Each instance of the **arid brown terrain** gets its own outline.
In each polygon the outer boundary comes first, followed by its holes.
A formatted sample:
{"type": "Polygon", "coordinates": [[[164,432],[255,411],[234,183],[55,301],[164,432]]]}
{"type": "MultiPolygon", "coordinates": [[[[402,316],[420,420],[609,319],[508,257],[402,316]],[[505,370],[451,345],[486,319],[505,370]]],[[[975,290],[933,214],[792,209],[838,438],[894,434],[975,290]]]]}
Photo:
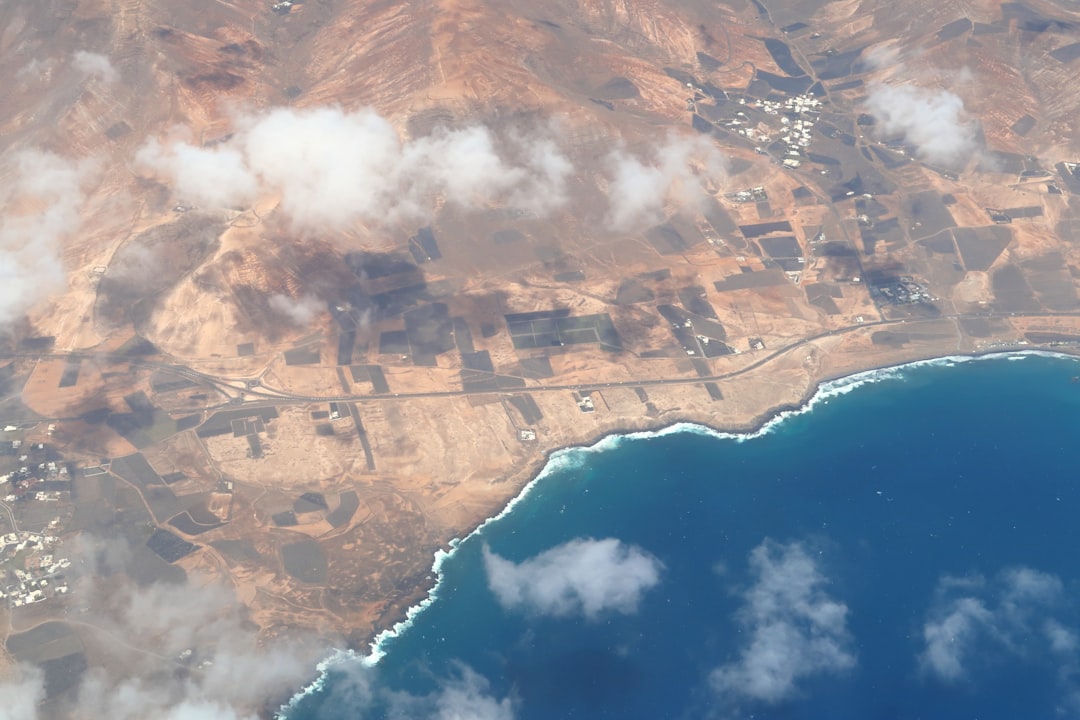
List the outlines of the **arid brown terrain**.
{"type": "MultiPolygon", "coordinates": [[[[148,605],[162,583],[236,595],[223,614],[252,647],[303,647],[299,669],[276,679],[301,683],[318,653],[335,644],[361,650],[432,586],[432,554],[501,509],[541,469],[548,452],[620,431],[695,422],[730,430],[753,429],[780,410],[804,404],[821,382],[872,368],[943,355],[1043,348],[1072,353],[1080,342],[1079,135],[1080,12],[1055,2],[727,2],[607,0],[530,2],[11,0],[0,3],[0,199],[0,322],[4,326],[1,470],[21,477],[18,441],[67,464],[53,507],[35,510],[36,476],[4,501],[0,532],[48,530],[76,561],[69,594],[5,609],[6,661],[43,667],[47,714],[124,712],[86,691],[140,671],[151,679],[180,669],[223,706],[250,707],[279,697],[234,696],[207,681],[210,639],[136,624],[126,638],[105,618],[148,605]],[[133,588],[129,606],[102,589],[133,588]]],[[[24,569],[22,550],[1,556],[0,574],[24,569]]],[[[204,622],[178,612],[170,624],[204,622]]]]}

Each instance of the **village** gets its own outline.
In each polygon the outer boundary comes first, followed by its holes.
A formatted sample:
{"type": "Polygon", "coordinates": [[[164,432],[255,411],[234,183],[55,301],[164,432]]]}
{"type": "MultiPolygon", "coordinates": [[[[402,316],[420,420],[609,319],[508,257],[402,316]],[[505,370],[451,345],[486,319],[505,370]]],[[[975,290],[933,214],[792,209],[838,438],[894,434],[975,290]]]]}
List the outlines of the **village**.
{"type": "Polygon", "coordinates": [[[11,607],[16,608],[41,602],[52,597],[65,595],[68,591],[67,582],[63,574],[71,565],[70,559],[56,556],[50,549],[60,541],[57,536],[24,531],[9,533],[0,538],[0,568],[3,572],[3,579],[6,584],[0,592],[0,600],[6,600],[11,607]]]}
{"type": "MultiPolygon", "coordinates": [[[[6,526],[6,534],[0,535],[0,599],[11,608],[24,607],[67,594],[69,587],[64,574],[71,566],[71,560],[55,553],[63,523],[62,517],[67,515],[71,487],[69,465],[50,447],[42,442],[25,443],[20,439],[0,441],[0,454],[5,461],[0,479],[0,491],[4,499],[0,503],[0,522],[6,526]]],[[[18,427],[6,426],[5,433],[18,432],[18,427]]],[[[49,426],[50,436],[55,426],[49,426]]]]}

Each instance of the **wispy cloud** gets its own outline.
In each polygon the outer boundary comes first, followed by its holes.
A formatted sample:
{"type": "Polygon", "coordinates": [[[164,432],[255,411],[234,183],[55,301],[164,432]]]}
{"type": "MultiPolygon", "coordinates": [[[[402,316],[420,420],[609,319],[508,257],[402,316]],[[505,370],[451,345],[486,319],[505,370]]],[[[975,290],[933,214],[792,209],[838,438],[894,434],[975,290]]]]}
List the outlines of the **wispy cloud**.
{"type": "Polygon", "coordinates": [[[856,659],[847,625],[847,606],[831,597],[827,590],[828,581],[815,560],[800,543],[782,544],[767,540],[751,551],[749,563],[755,582],[743,593],[744,605],[737,617],[748,639],[737,660],[722,666],[712,673],[711,682],[725,704],[736,705],[745,702],[778,703],[797,693],[799,680],[816,675],[841,673],[855,667],[856,659]]]}
{"type": "Polygon", "coordinates": [[[404,718],[428,718],[432,720],[512,720],[515,716],[515,700],[510,697],[498,697],[493,693],[488,680],[465,665],[457,664],[451,677],[438,679],[438,689],[429,695],[417,696],[389,689],[378,682],[373,669],[358,662],[347,662],[330,668],[327,695],[319,702],[317,716],[319,720],[339,720],[343,708],[348,708],[350,716],[359,719],[381,717],[404,718]]]}
{"type": "Polygon", "coordinates": [[[1067,656],[1075,654],[1080,647],[1080,638],[1076,631],[1053,619],[1049,619],[1042,624],[1042,632],[1048,641],[1053,652],[1060,655],[1067,656]]]}
{"type": "Polygon", "coordinates": [[[119,78],[118,73],[106,55],[84,51],[76,51],[72,58],[72,66],[85,77],[96,79],[106,83],[116,82],[119,78]]]}
{"type": "Polygon", "coordinates": [[[38,706],[45,696],[43,673],[34,666],[20,665],[11,669],[11,676],[0,682],[0,720],[35,720],[38,716],[38,706]]]}
{"type": "Polygon", "coordinates": [[[491,695],[488,681],[471,670],[463,669],[460,679],[444,684],[435,697],[435,719],[440,720],[513,720],[514,714],[513,704],[510,698],[499,699],[491,695]]]}
{"type": "Polygon", "coordinates": [[[1077,633],[1050,616],[1065,598],[1064,586],[1057,576],[1025,567],[1011,568],[990,581],[980,576],[942,578],[937,589],[935,599],[923,628],[924,649],[919,657],[920,668],[929,676],[951,683],[970,679],[972,665],[991,651],[1021,656],[1034,643],[1052,651],[1072,663],[1076,663],[1077,633]]]}
{"type": "Polygon", "coordinates": [[[313,320],[326,310],[326,303],[311,295],[305,295],[295,298],[288,295],[278,293],[270,296],[268,303],[272,310],[286,318],[294,325],[303,326],[310,324],[313,320]]]}
{"type": "MultiPolygon", "coordinates": [[[[165,720],[255,720],[266,700],[306,681],[324,647],[315,639],[262,639],[232,589],[203,578],[135,588],[114,573],[130,559],[132,550],[125,541],[82,535],[72,549],[75,565],[87,571],[74,579],[73,594],[92,610],[79,616],[83,632],[99,639],[113,668],[126,668],[123,678],[96,665],[86,671],[74,692],[77,717],[134,720],[153,717],[165,720]]],[[[42,697],[41,673],[30,670],[18,684],[0,684],[0,720],[36,720],[39,716],[38,702],[42,697]]]]}
{"type": "Polygon", "coordinates": [[[983,601],[972,597],[962,597],[952,601],[945,610],[935,613],[936,617],[924,625],[925,650],[920,657],[920,663],[924,670],[944,680],[956,681],[965,675],[964,660],[975,640],[987,628],[993,628],[994,614],[983,601]]]}
{"type": "Polygon", "coordinates": [[[693,206],[707,195],[706,187],[721,182],[724,176],[725,160],[715,144],[702,135],[687,136],[669,133],[663,142],[650,148],[645,156],[634,155],[622,148],[611,151],[606,160],[609,181],[607,190],[609,206],[607,224],[610,229],[621,232],[652,226],[664,220],[664,208],[668,203],[693,206]]]}
{"type": "Polygon", "coordinates": [[[607,611],[628,614],[636,612],[643,593],[658,584],[663,566],[659,560],[639,547],[624,544],[615,538],[601,539],[575,539],[519,563],[505,559],[484,548],[484,560],[489,586],[502,606],[508,609],[555,616],[581,615],[594,620],[607,611]]]}
{"type": "Polygon", "coordinates": [[[29,61],[17,71],[15,76],[17,80],[25,81],[33,79],[40,81],[46,80],[52,73],[57,66],[57,62],[50,58],[46,59],[34,58],[29,61]]]}
{"type": "Polygon", "coordinates": [[[52,153],[34,149],[19,151],[0,160],[3,173],[0,177],[0,252],[0,327],[4,327],[21,318],[32,305],[64,285],[64,274],[61,259],[62,242],[80,227],[80,211],[86,199],[85,187],[93,168],[88,162],[75,162],[52,153]]]}
{"type": "Polygon", "coordinates": [[[962,168],[973,157],[981,153],[978,140],[978,127],[974,119],[969,116],[962,97],[945,87],[973,86],[971,72],[966,68],[942,73],[926,66],[923,53],[917,51],[902,51],[895,46],[881,45],[865,53],[862,60],[864,67],[892,77],[869,82],[864,109],[878,120],[877,132],[887,138],[898,138],[913,146],[918,157],[931,163],[952,168],[962,168]]]}
{"type": "MultiPolygon", "coordinates": [[[[307,677],[320,650],[315,644],[286,641],[263,643],[245,620],[243,608],[229,589],[213,584],[200,586],[190,582],[179,585],[155,585],[118,594],[125,599],[118,617],[94,617],[93,622],[115,636],[135,638],[141,643],[151,642],[158,654],[175,659],[184,651],[195,650],[190,663],[199,667],[185,676],[177,673],[163,679],[151,662],[145,674],[136,673],[118,682],[115,677],[100,671],[90,671],[80,684],[77,703],[86,717],[105,717],[122,720],[156,717],[185,720],[252,718],[261,704],[287,687],[295,687],[307,677]]],[[[105,604],[98,590],[98,605],[105,604]]]]}

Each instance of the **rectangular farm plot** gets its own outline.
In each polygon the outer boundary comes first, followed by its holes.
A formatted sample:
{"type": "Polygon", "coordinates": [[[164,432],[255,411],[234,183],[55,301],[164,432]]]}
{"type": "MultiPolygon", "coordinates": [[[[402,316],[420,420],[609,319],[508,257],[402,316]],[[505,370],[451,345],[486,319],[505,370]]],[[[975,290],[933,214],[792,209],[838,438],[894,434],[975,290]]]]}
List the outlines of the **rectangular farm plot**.
{"type": "Polygon", "coordinates": [[[406,331],[402,330],[396,330],[394,331],[385,331],[380,334],[379,347],[379,353],[386,355],[392,354],[403,355],[410,353],[410,348],[406,331]]]}
{"type": "Polygon", "coordinates": [[[114,459],[111,466],[111,471],[116,475],[142,490],[146,489],[149,485],[164,484],[163,480],[140,452],[132,455],[114,459]]]}
{"type": "Polygon", "coordinates": [[[77,382],[80,370],[81,360],[75,359],[73,360],[68,360],[65,364],[64,370],[61,378],[58,387],[63,388],[75,386],[77,382]]]}
{"type": "Polygon", "coordinates": [[[158,529],[151,536],[146,544],[155,554],[167,563],[173,563],[198,549],[198,546],[184,540],[170,531],[158,529]]]}
{"type": "Polygon", "coordinates": [[[755,238],[774,233],[789,233],[793,232],[793,228],[788,221],[775,221],[756,224],[739,226],[740,232],[747,238],[755,238]]]}
{"type": "Polygon", "coordinates": [[[269,407],[218,411],[199,427],[195,434],[204,438],[234,433],[233,420],[253,420],[257,418],[263,426],[279,416],[275,407],[269,407]]]}
{"type": "Polygon", "coordinates": [[[561,311],[554,311],[548,316],[536,313],[506,316],[507,324],[514,347],[519,350],[596,343],[607,349],[622,349],[621,340],[609,315],[605,313],[592,315],[572,317],[562,315],[561,311]]]}
{"type": "Polygon", "coordinates": [[[319,364],[321,358],[319,349],[317,345],[310,345],[305,347],[299,347],[288,350],[284,352],[284,358],[287,366],[319,364]]]}

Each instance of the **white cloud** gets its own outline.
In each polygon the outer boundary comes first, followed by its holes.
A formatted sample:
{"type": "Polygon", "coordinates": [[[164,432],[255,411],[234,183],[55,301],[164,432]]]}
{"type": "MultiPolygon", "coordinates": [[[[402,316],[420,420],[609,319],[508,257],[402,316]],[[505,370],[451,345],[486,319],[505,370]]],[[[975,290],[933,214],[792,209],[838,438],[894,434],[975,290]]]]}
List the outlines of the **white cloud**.
{"type": "MultiPolygon", "coordinates": [[[[280,197],[280,207],[297,229],[341,231],[359,223],[380,224],[429,221],[443,205],[468,211],[503,205],[545,217],[570,205],[575,167],[558,142],[563,135],[557,122],[525,132],[515,128],[499,134],[487,126],[441,127],[422,137],[402,138],[389,121],[370,108],[350,111],[332,106],[303,109],[278,108],[262,113],[236,116],[233,134],[226,142],[200,147],[186,138],[150,139],[136,153],[136,167],[169,181],[180,199],[205,207],[244,207],[263,195],[280,197]]],[[[606,156],[602,176],[607,192],[606,227],[623,233],[662,221],[667,205],[694,205],[704,199],[724,176],[725,159],[712,141],[705,136],[670,133],[639,156],[619,147],[606,156]]]]}
{"type": "MultiPolygon", "coordinates": [[[[95,627],[102,636],[124,641],[109,645],[108,663],[127,669],[122,679],[100,665],[89,668],[80,680],[75,701],[79,717],[118,720],[260,720],[267,702],[308,681],[330,638],[286,639],[287,632],[274,639],[261,637],[231,588],[196,575],[185,582],[131,587],[112,574],[132,551],[124,542],[83,535],[74,547],[74,566],[86,569],[73,590],[92,611],[81,616],[81,624],[95,627]],[[182,662],[188,666],[182,673],[176,664],[182,662]]],[[[416,697],[378,684],[374,670],[354,661],[332,666],[329,695],[317,710],[328,718],[339,719],[342,707],[349,707],[349,717],[366,718],[385,717],[436,720],[514,720],[515,697],[496,697],[487,679],[461,664],[447,677],[437,678],[436,692],[416,697]]],[[[43,676],[37,668],[20,666],[14,679],[0,680],[0,720],[42,720],[43,676]]]]}
{"type": "Polygon", "coordinates": [[[79,229],[81,208],[85,200],[84,186],[90,173],[90,164],[73,162],[52,153],[36,150],[22,150],[4,159],[4,171],[0,188],[0,203],[6,210],[0,217],[0,328],[20,318],[32,305],[63,285],[64,275],[61,259],[61,241],[79,229]]]}
{"type": "Polygon", "coordinates": [[[630,614],[636,611],[643,593],[659,583],[663,563],[637,546],[629,546],[614,538],[602,539],[575,539],[517,564],[496,555],[484,547],[484,559],[489,587],[504,608],[557,616],[582,615],[592,620],[608,611],[630,614]]]}
{"type": "Polygon", "coordinates": [[[755,577],[753,585],[743,593],[745,603],[739,614],[739,621],[748,640],[736,661],[723,666],[712,672],[711,681],[723,700],[733,704],[743,701],[777,703],[794,695],[800,680],[814,675],[840,673],[854,668],[856,661],[846,621],[848,610],[846,605],[833,599],[826,590],[828,582],[815,561],[799,543],[781,544],[767,540],[750,552],[750,568],[755,577]]]}
{"type": "Polygon", "coordinates": [[[569,200],[567,186],[575,170],[573,164],[562,152],[551,136],[528,137],[519,133],[511,136],[521,160],[528,169],[527,180],[512,191],[507,202],[510,206],[522,209],[541,217],[549,215],[567,204],[569,200]]]}
{"type": "Polygon", "coordinates": [[[46,79],[53,71],[56,62],[51,59],[45,59],[33,58],[16,72],[16,78],[20,80],[25,80],[33,78],[40,79],[46,79]]]}
{"type": "Polygon", "coordinates": [[[967,116],[962,99],[953,92],[943,89],[931,89],[908,85],[896,85],[873,83],[866,100],[866,110],[876,117],[881,131],[888,136],[899,136],[915,146],[917,154],[921,159],[950,167],[962,167],[977,151],[976,127],[967,116]]]}
{"type": "MultiPolygon", "coordinates": [[[[232,592],[218,585],[200,587],[189,584],[156,585],[129,591],[112,584],[80,581],[80,592],[94,609],[104,607],[103,594],[118,602],[116,617],[97,612],[84,616],[84,623],[101,629],[108,636],[125,639],[125,644],[149,648],[152,652],[116,661],[131,669],[132,676],[119,680],[99,667],[88,669],[76,691],[79,717],[136,720],[153,717],[165,720],[259,720],[258,710],[267,699],[306,680],[315,661],[315,647],[294,643],[261,643],[246,624],[232,592]],[[196,660],[207,665],[181,675],[171,660],[190,647],[197,648],[196,660]],[[164,664],[146,660],[155,655],[165,658],[164,664]]],[[[36,668],[21,668],[21,680],[0,682],[0,720],[39,720],[39,703],[44,699],[43,676],[36,668]]]]}
{"type": "Polygon", "coordinates": [[[706,186],[719,182],[723,177],[725,164],[723,156],[712,142],[703,135],[685,136],[669,133],[664,143],[651,148],[648,156],[643,158],[618,149],[609,154],[606,161],[608,173],[610,177],[607,190],[609,207],[606,223],[610,229],[621,232],[653,226],[663,220],[665,205],[670,202],[692,205],[706,197],[706,186]]]}
{"type": "Polygon", "coordinates": [[[151,717],[167,720],[257,720],[258,716],[254,711],[241,709],[224,702],[205,699],[195,685],[185,686],[166,683],[167,688],[160,687],[159,683],[150,680],[132,679],[116,684],[109,683],[102,672],[90,671],[81,685],[77,702],[83,717],[99,717],[114,720],[138,720],[151,717]]]}
{"type": "Polygon", "coordinates": [[[329,638],[308,636],[302,638],[282,633],[273,639],[262,636],[231,587],[198,575],[179,583],[160,583],[138,588],[114,573],[131,555],[131,548],[122,539],[105,540],[83,534],[73,549],[73,566],[82,570],[71,592],[92,611],[81,616],[81,622],[97,628],[103,637],[123,638],[123,643],[109,644],[105,666],[95,666],[86,671],[76,691],[79,717],[124,720],[159,718],[166,720],[256,720],[265,701],[307,681],[329,638]],[[125,675],[118,679],[114,668],[125,668],[125,675]],[[179,673],[177,663],[185,663],[189,669],[179,673]]]}
{"type": "Polygon", "coordinates": [[[1025,567],[1008,569],[1003,573],[1002,580],[1005,587],[1005,592],[1002,601],[1004,611],[1011,618],[1019,620],[1031,610],[1031,605],[1050,605],[1060,600],[1064,593],[1063,583],[1057,576],[1025,567]]]}
{"type": "Polygon", "coordinates": [[[513,720],[514,716],[513,704],[510,698],[497,699],[489,694],[488,681],[467,668],[462,671],[462,679],[444,684],[435,700],[435,712],[433,716],[436,720],[513,720]]]}
{"type": "Polygon", "coordinates": [[[38,705],[44,698],[44,676],[36,667],[20,665],[14,669],[14,677],[0,681],[0,720],[33,720],[37,719],[38,705]]]}
{"type": "Polygon", "coordinates": [[[980,599],[964,597],[956,600],[933,620],[925,623],[923,634],[926,647],[920,659],[923,669],[944,680],[954,681],[963,677],[965,673],[963,661],[972,644],[984,629],[993,627],[994,615],[980,599]]]}
{"type": "Polygon", "coordinates": [[[371,109],[347,111],[335,106],[308,109],[276,108],[264,114],[241,116],[235,120],[236,132],[228,141],[211,147],[199,147],[182,140],[147,142],[137,154],[137,165],[166,177],[180,196],[203,206],[233,206],[250,204],[259,195],[279,194],[281,208],[299,229],[341,230],[358,223],[391,223],[401,220],[417,221],[429,218],[441,201],[465,209],[481,209],[490,205],[507,204],[537,213],[551,212],[567,202],[566,184],[573,167],[554,142],[551,129],[532,134],[516,133],[501,139],[487,127],[476,125],[457,129],[439,128],[428,136],[403,140],[390,123],[371,109]]]}
{"type": "Polygon", "coordinates": [[[890,67],[903,65],[903,57],[911,57],[911,53],[908,52],[902,53],[898,47],[886,45],[878,45],[863,53],[860,60],[860,65],[870,70],[878,70],[892,68],[890,67]]]}
{"type": "Polygon", "coordinates": [[[930,676],[949,683],[970,679],[971,664],[992,650],[1020,657],[1037,644],[1067,658],[1069,663],[1076,663],[1077,637],[1076,632],[1047,615],[1065,599],[1064,585],[1057,576],[1024,567],[1005,570],[991,582],[977,576],[964,578],[946,577],[939,582],[935,600],[923,628],[924,649],[919,657],[920,668],[930,676]]]}
{"type": "Polygon", "coordinates": [[[1075,654],[1080,647],[1080,638],[1077,633],[1054,619],[1049,619],[1043,625],[1042,630],[1050,645],[1051,650],[1057,654],[1070,656],[1075,654]]]}
{"type": "Polygon", "coordinates": [[[339,720],[342,708],[348,708],[351,717],[361,720],[371,717],[410,718],[436,720],[513,720],[515,713],[515,700],[509,697],[499,698],[493,695],[488,680],[466,666],[458,664],[452,677],[438,679],[438,689],[429,695],[417,696],[389,689],[377,682],[373,669],[358,662],[347,662],[331,668],[327,694],[319,703],[316,715],[319,720],[339,720]]]}
{"type": "Polygon", "coordinates": [[[249,169],[242,154],[234,148],[219,145],[207,148],[198,147],[179,141],[164,146],[156,140],[150,140],[139,149],[136,155],[136,164],[142,167],[151,168],[169,177],[177,194],[185,200],[207,208],[245,206],[256,200],[260,191],[258,180],[249,169]]]}
{"type": "Polygon", "coordinates": [[[289,319],[294,325],[303,326],[310,323],[326,310],[326,304],[313,295],[304,295],[298,298],[294,298],[283,294],[275,294],[270,296],[268,303],[272,310],[289,319]]]}
{"type": "Polygon", "coordinates": [[[81,73],[84,77],[97,79],[108,84],[118,80],[119,76],[108,57],[102,54],[83,51],[78,51],[73,54],[72,63],[73,67],[81,73]]]}

